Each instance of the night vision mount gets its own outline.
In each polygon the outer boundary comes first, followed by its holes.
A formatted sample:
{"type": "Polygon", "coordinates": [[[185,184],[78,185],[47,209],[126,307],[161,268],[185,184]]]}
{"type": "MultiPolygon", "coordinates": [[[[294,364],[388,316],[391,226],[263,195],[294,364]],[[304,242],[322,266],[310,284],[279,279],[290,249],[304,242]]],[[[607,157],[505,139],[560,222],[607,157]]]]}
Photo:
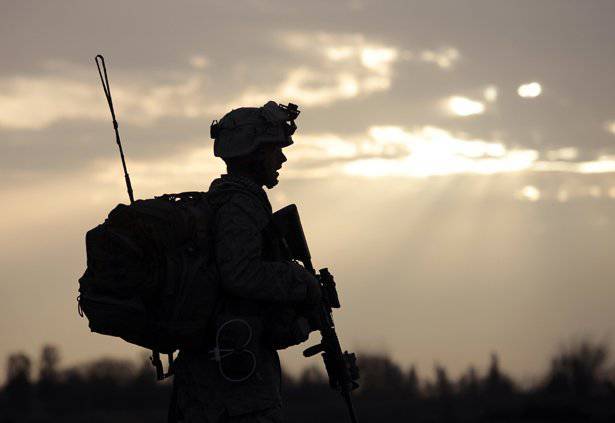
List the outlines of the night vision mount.
{"type": "Polygon", "coordinates": [[[295,123],[295,119],[299,116],[300,112],[298,109],[298,105],[292,103],[288,103],[288,105],[278,104],[280,108],[287,112],[288,116],[288,122],[286,130],[289,136],[293,135],[297,128],[295,123]]]}

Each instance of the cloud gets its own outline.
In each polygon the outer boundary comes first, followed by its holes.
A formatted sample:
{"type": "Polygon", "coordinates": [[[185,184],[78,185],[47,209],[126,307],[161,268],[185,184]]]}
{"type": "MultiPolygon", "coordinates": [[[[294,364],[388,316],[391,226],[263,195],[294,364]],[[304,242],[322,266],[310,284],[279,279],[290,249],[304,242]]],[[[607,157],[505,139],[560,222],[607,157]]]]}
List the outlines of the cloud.
{"type": "MultiPolygon", "coordinates": [[[[0,126],[15,129],[40,129],[62,120],[73,119],[110,120],[110,114],[100,84],[85,76],[76,68],[71,72],[67,70],[64,76],[48,76],[8,77],[0,80],[0,126]]],[[[118,121],[146,125],[164,117],[185,117],[192,118],[207,115],[217,110],[210,107],[205,96],[205,77],[199,74],[193,73],[186,75],[169,76],[167,83],[145,78],[135,81],[122,75],[118,78],[111,77],[111,88],[118,121]]]]}
{"type": "Polygon", "coordinates": [[[296,103],[307,106],[321,106],[340,101],[389,90],[393,79],[393,66],[399,59],[399,50],[395,47],[369,40],[361,34],[338,34],[322,32],[285,32],[278,35],[282,47],[288,52],[301,55],[302,59],[301,64],[289,68],[286,73],[286,77],[273,88],[265,91],[260,87],[251,86],[246,88],[242,94],[225,106],[227,109],[247,104],[261,104],[271,98],[291,99],[296,103]]]}
{"type": "Polygon", "coordinates": [[[546,152],[546,157],[551,161],[565,160],[570,161],[577,159],[579,153],[577,148],[573,147],[567,147],[554,150],[550,150],[546,152]]]}
{"type": "MultiPolygon", "coordinates": [[[[310,106],[325,106],[338,101],[367,96],[374,93],[387,91],[391,89],[394,77],[394,65],[402,60],[416,60],[410,51],[401,51],[399,47],[372,40],[359,33],[340,33],[318,32],[287,31],[277,34],[278,43],[288,52],[301,56],[301,64],[289,68],[284,79],[272,89],[265,91],[260,87],[251,86],[246,88],[243,93],[226,105],[226,110],[248,104],[261,104],[271,98],[291,99],[299,104],[310,106]]],[[[419,61],[436,64],[442,68],[449,68],[460,57],[459,52],[453,48],[446,48],[438,51],[425,50],[417,57],[419,61]]]]}
{"type": "MultiPolygon", "coordinates": [[[[394,64],[399,61],[399,50],[395,47],[369,40],[361,34],[344,34],[291,32],[282,36],[286,56],[294,52],[303,56],[298,64],[281,65],[282,72],[271,74],[257,86],[243,80],[233,84],[219,82],[228,79],[228,75],[217,75],[214,83],[209,73],[219,72],[212,65],[213,60],[201,53],[188,56],[188,69],[152,72],[145,75],[112,70],[110,77],[112,93],[119,121],[146,126],[162,118],[197,118],[207,116],[217,117],[234,107],[263,104],[271,98],[288,99],[306,106],[319,106],[389,90],[392,85],[394,64]]],[[[100,85],[93,70],[56,60],[47,60],[42,74],[16,77],[5,77],[0,80],[0,127],[21,129],[41,129],[62,120],[84,119],[91,120],[108,120],[109,116],[100,85]]],[[[255,73],[258,69],[251,69],[249,73],[255,73]]]]}
{"type": "Polygon", "coordinates": [[[609,121],[604,124],[604,129],[611,134],[615,135],[615,120],[611,120],[613,121],[609,121]]]}
{"type": "MultiPolygon", "coordinates": [[[[36,184],[48,178],[63,175],[74,175],[78,172],[89,171],[92,165],[100,161],[110,160],[119,168],[119,157],[112,126],[109,118],[105,116],[104,121],[62,120],[40,129],[0,129],[0,167],[3,171],[0,188],[14,184],[36,184]]],[[[133,161],[155,161],[160,158],[167,157],[202,146],[211,147],[213,141],[209,139],[209,121],[202,119],[175,118],[159,120],[150,126],[124,125],[120,119],[122,143],[130,171],[133,161]]],[[[103,111],[106,104],[101,104],[103,111]]]]}
{"type": "Polygon", "coordinates": [[[200,54],[196,54],[196,55],[191,56],[189,60],[190,65],[196,69],[204,69],[208,66],[209,62],[209,59],[204,55],[200,54]]]}
{"type": "MultiPolygon", "coordinates": [[[[345,138],[330,134],[303,136],[297,136],[297,143],[288,153],[290,159],[310,163],[312,172],[320,167],[319,172],[373,177],[390,176],[424,177],[438,175],[465,173],[487,174],[519,171],[530,168],[539,155],[535,150],[508,150],[502,142],[460,137],[442,128],[431,126],[426,126],[410,129],[399,126],[371,126],[366,134],[345,138]]],[[[301,177],[299,172],[292,176],[301,177]]]]}
{"type": "MultiPolygon", "coordinates": [[[[187,62],[181,70],[169,68],[143,75],[120,70],[110,72],[111,86],[119,122],[145,126],[164,118],[216,118],[233,108],[248,105],[260,105],[271,99],[292,101],[305,106],[322,106],[391,90],[394,82],[396,64],[413,56],[396,46],[372,39],[360,33],[344,33],[297,31],[276,32],[269,41],[284,49],[285,63],[276,64],[277,71],[272,73],[262,66],[248,70],[254,77],[232,81],[233,75],[221,74],[215,57],[198,52],[187,56],[187,62]],[[270,78],[255,78],[262,73],[270,78]],[[294,54],[302,60],[293,61],[294,54]]],[[[99,82],[92,70],[59,60],[46,60],[41,74],[0,78],[0,127],[16,129],[42,129],[63,120],[91,120],[106,121],[110,119],[99,82]]],[[[452,47],[439,50],[424,50],[411,60],[433,63],[442,68],[450,67],[459,57],[459,52],[452,47]]],[[[241,58],[235,58],[234,65],[241,65],[241,58]]],[[[461,114],[470,109],[465,105],[461,114]]],[[[475,108],[466,113],[475,113],[475,108]]]]}
{"type": "Polygon", "coordinates": [[[385,148],[393,144],[403,145],[407,148],[408,154],[391,160],[383,159],[363,159],[346,165],[346,171],[351,174],[369,176],[386,176],[390,175],[422,177],[437,175],[468,173],[489,174],[507,172],[512,172],[528,169],[538,156],[537,152],[532,150],[509,150],[500,142],[493,142],[477,139],[468,139],[457,136],[442,128],[426,126],[413,130],[392,126],[390,127],[372,127],[369,132],[373,143],[385,148]]]}
{"type": "Polygon", "coordinates": [[[373,91],[375,86],[369,86],[369,80],[363,82],[354,74],[350,72],[341,72],[333,74],[321,73],[313,68],[305,67],[299,67],[290,71],[285,79],[272,91],[262,91],[255,87],[250,87],[240,96],[222,108],[226,111],[235,108],[247,105],[261,105],[272,98],[281,99],[288,99],[303,106],[315,106],[329,104],[336,101],[355,97],[366,91],[373,91]]]}
{"type": "Polygon", "coordinates": [[[527,185],[517,192],[516,197],[521,200],[527,201],[534,202],[538,201],[541,197],[541,191],[533,185],[527,185]]]}
{"type": "MultiPolygon", "coordinates": [[[[174,192],[194,190],[196,185],[202,184],[200,189],[206,191],[208,187],[208,182],[225,171],[223,161],[214,157],[211,144],[201,140],[201,146],[188,150],[178,152],[174,154],[147,160],[139,159],[130,161],[130,174],[134,188],[138,191],[141,197],[146,197],[163,192],[174,192]]],[[[93,172],[93,178],[98,184],[123,186],[124,181],[118,167],[117,160],[106,160],[98,163],[97,170],[93,172]]]]}
{"type": "Polygon", "coordinates": [[[390,73],[390,67],[393,62],[397,60],[398,54],[397,49],[389,47],[364,47],[361,51],[361,63],[367,68],[372,70],[378,74],[386,75],[390,73]]]}
{"type": "Polygon", "coordinates": [[[615,156],[600,156],[597,160],[578,163],[576,164],[576,168],[579,173],[606,173],[615,172],[615,156]]]}
{"type": "Polygon", "coordinates": [[[420,53],[419,57],[422,62],[430,63],[434,63],[439,67],[444,69],[451,68],[460,58],[460,54],[458,50],[454,48],[449,47],[438,50],[424,50],[420,53]]]}
{"type": "Polygon", "coordinates": [[[379,177],[399,176],[404,177],[424,177],[455,174],[495,174],[521,172],[565,172],[583,174],[615,172],[615,156],[600,156],[594,160],[584,161],[574,161],[578,156],[578,150],[570,147],[547,151],[545,160],[539,160],[539,151],[532,149],[510,149],[500,140],[488,140],[460,135],[436,126],[423,126],[411,129],[400,126],[375,126],[370,127],[366,133],[343,137],[333,134],[296,135],[297,143],[287,152],[294,165],[288,170],[290,176],[298,178],[315,176],[340,175],[379,177]]]}
{"type": "Polygon", "coordinates": [[[483,92],[483,96],[486,101],[490,102],[494,102],[497,100],[498,94],[498,90],[496,86],[491,85],[491,86],[486,87],[483,92]]]}
{"type": "Polygon", "coordinates": [[[101,104],[102,91],[98,93],[94,84],[57,77],[14,77],[0,80],[0,125],[8,128],[31,129],[39,129],[59,120],[76,118],[101,119],[105,117],[105,111],[101,104]]]}
{"type": "Polygon", "coordinates": [[[451,96],[446,101],[446,107],[448,111],[455,115],[464,117],[469,116],[481,114],[485,113],[485,107],[484,103],[461,96],[451,96]]]}
{"type": "Polygon", "coordinates": [[[519,85],[517,92],[520,97],[527,98],[534,98],[539,96],[542,92],[542,87],[540,83],[536,82],[530,82],[530,83],[519,85]]]}

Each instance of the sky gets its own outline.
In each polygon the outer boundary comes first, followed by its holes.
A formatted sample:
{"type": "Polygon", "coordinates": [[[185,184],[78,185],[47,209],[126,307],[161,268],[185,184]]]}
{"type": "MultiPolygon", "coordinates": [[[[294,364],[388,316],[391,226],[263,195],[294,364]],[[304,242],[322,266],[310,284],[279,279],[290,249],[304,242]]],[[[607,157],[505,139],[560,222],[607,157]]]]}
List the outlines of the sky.
{"type": "MultiPolygon", "coordinates": [[[[336,277],[343,308],[334,314],[342,342],[349,350],[385,352],[405,366],[416,364],[421,375],[431,377],[434,363],[444,364],[455,377],[472,364],[484,370],[493,351],[498,353],[503,368],[521,381],[540,377],[560,344],[585,336],[611,343],[615,320],[612,252],[615,246],[615,89],[614,2],[598,0],[493,1],[487,0],[289,2],[261,0],[229,2],[135,0],[126,2],[0,0],[0,194],[4,199],[0,222],[0,297],[0,359],[4,363],[11,352],[24,351],[35,358],[43,344],[57,344],[66,366],[106,355],[135,358],[141,349],[91,332],[76,310],[77,281],[85,269],[85,232],[100,223],[117,203],[128,201],[110,116],[94,61],[96,53],[105,56],[124,148],[136,198],[148,198],[163,193],[207,189],[211,180],[224,172],[223,162],[213,157],[208,125],[235,107],[263,105],[269,100],[300,105],[295,145],[289,147],[279,186],[268,193],[275,209],[297,203],[316,267],[328,267],[336,277]]],[[[294,373],[319,359],[303,359],[297,346],[282,354],[287,369],[294,373]]]]}

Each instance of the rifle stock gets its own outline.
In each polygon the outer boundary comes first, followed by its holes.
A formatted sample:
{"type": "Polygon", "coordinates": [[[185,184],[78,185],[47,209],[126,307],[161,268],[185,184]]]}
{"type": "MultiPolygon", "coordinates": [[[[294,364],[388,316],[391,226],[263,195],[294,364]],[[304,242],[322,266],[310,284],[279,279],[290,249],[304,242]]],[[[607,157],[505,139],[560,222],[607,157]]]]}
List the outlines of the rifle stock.
{"type": "Polygon", "coordinates": [[[295,204],[291,204],[281,209],[273,214],[273,221],[278,234],[287,250],[288,259],[295,259],[301,261],[307,269],[314,273],[313,267],[311,263],[311,256],[302,226],[297,208],[295,204]]]}

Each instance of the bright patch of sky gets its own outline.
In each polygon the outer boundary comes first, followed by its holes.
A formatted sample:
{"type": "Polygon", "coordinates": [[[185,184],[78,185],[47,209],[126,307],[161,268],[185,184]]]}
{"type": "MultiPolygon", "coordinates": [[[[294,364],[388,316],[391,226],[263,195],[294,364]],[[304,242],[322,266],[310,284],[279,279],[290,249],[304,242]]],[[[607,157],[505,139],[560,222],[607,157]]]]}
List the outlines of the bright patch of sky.
{"type": "Polygon", "coordinates": [[[485,106],[482,102],[470,99],[466,97],[458,96],[452,96],[447,100],[446,104],[449,111],[455,115],[464,117],[474,115],[483,114],[485,111],[485,106]]]}
{"type": "MultiPolygon", "coordinates": [[[[23,129],[40,129],[59,121],[69,119],[84,119],[109,120],[110,116],[100,85],[92,78],[86,78],[77,72],[67,76],[19,77],[0,80],[0,86],[4,88],[0,96],[0,125],[8,128],[23,129]]],[[[121,122],[128,122],[140,125],[146,125],[161,117],[197,117],[212,111],[211,107],[206,106],[204,78],[196,74],[183,78],[178,77],[173,81],[165,83],[144,80],[140,81],[125,82],[120,78],[116,80],[110,71],[110,77],[115,108],[121,122]]]]}
{"type": "Polygon", "coordinates": [[[196,69],[205,69],[207,66],[209,62],[206,56],[201,54],[196,54],[198,55],[193,55],[189,60],[190,65],[194,67],[196,69]]]}
{"type": "Polygon", "coordinates": [[[503,141],[471,138],[464,134],[456,134],[443,128],[432,126],[424,126],[410,129],[399,126],[371,126],[366,134],[343,137],[333,134],[296,135],[296,143],[287,155],[293,160],[310,164],[309,169],[290,169],[292,177],[324,176],[338,174],[373,177],[403,176],[408,177],[424,177],[455,174],[493,174],[525,171],[538,172],[568,172],[582,174],[615,172],[615,157],[601,156],[592,161],[576,162],[578,150],[572,147],[550,150],[541,161],[539,151],[532,149],[512,149],[507,147],[503,141]]]}
{"type": "Polygon", "coordinates": [[[542,87],[540,83],[536,82],[530,82],[530,83],[519,85],[517,92],[520,97],[527,98],[534,98],[539,96],[542,92],[542,87]]]}
{"type": "Polygon", "coordinates": [[[261,87],[247,87],[242,95],[229,103],[226,108],[238,107],[242,105],[265,103],[269,98],[288,99],[303,106],[325,106],[334,102],[358,97],[389,90],[393,80],[393,66],[399,59],[399,48],[370,40],[361,34],[340,34],[321,32],[316,33],[300,32],[288,32],[280,35],[283,47],[308,59],[305,63],[316,62],[312,64],[304,64],[288,69],[286,76],[275,88],[264,91],[261,87]]]}
{"type": "MultiPolygon", "coordinates": [[[[179,190],[189,190],[190,185],[197,181],[207,181],[224,172],[224,164],[218,160],[211,160],[211,144],[205,140],[199,140],[203,147],[154,160],[130,160],[130,171],[131,179],[135,182],[142,197],[145,193],[159,193],[166,190],[169,186],[175,187],[179,190]]],[[[118,175],[117,159],[110,162],[100,163],[94,174],[95,180],[99,183],[122,187],[123,181],[118,175]]],[[[90,193],[95,195],[98,193],[90,193]]]]}
{"type": "Polygon", "coordinates": [[[567,202],[569,199],[570,196],[569,191],[563,188],[559,188],[557,192],[557,200],[560,202],[567,202]]]}
{"type": "Polygon", "coordinates": [[[604,173],[615,172],[615,156],[600,156],[597,160],[589,162],[585,162],[577,164],[580,173],[604,173]]]}
{"type": "Polygon", "coordinates": [[[419,56],[421,61],[428,63],[432,63],[436,64],[439,68],[451,68],[461,57],[460,53],[457,49],[448,47],[440,50],[423,50],[419,56]]]}
{"type": "Polygon", "coordinates": [[[386,74],[390,72],[389,65],[397,59],[398,53],[397,49],[386,47],[364,47],[361,52],[361,63],[367,68],[371,69],[380,74],[386,74]]]}
{"type": "MultiPolygon", "coordinates": [[[[123,121],[144,125],[164,117],[180,117],[195,118],[212,115],[218,116],[235,107],[263,104],[271,98],[287,99],[303,106],[319,106],[391,89],[393,77],[393,65],[399,60],[399,50],[395,47],[372,41],[360,34],[302,33],[298,32],[285,35],[285,46],[309,57],[316,54],[315,63],[293,66],[285,73],[285,77],[272,88],[264,89],[260,86],[246,86],[229,101],[213,103],[207,89],[207,76],[202,71],[209,67],[211,60],[203,54],[195,54],[187,60],[192,70],[181,74],[170,72],[163,78],[165,82],[143,79],[137,80],[109,71],[115,106],[123,121]]],[[[56,75],[6,78],[0,81],[0,125],[10,128],[39,129],[64,119],[107,119],[108,115],[98,82],[80,68],[61,65],[56,75]]]]}
{"type": "Polygon", "coordinates": [[[541,193],[539,189],[534,186],[530,185],[524,187],[517,193],[517,197],[520,199],[532,202],[534,202],[538,201],[541,197],[541,193]]]}
{"type": "Polygon", "coordinates": [[[602,197],[602,189],[601,187],[596,185],[593,185],[589,187],[589,195],[594,198],[598,198],[602,197]]]}
{"type": "Polygon", "coordinates": [[[25,128],[39,129],[61,119],[81,118],[98,119],[106,118],[104,108],[99,107],[101,103],[100,94],[92,84],[60,78],[46,78],[16,77],[0,81],[0,125],[5,127],[18,129],[25,128]]]}
{"type": "Polygon", "coordinates": [[[491,85],[491,86],[486,87],[483,92],[484,99],[488,102],[494,102],[497,100],[498,94],[498,90],[496,86],[491,85]]]}
{"type": "MultiPolygon", "coordinates": [[[[317,107],[391,90],[396,75],[395,68],[402,62],[413,61],[433,64],[442,69],[451,69],[462,55],[456,48],[418,49],[418,53],[357,33],[305,32],[283,32],[275,41],[288,51],[306,58],[303,65],[290,65],[279,81],[267,89],[254,85],[244,86],[231,100],[212,103],[207,90],[212,59],[201,52],[188,56],[189,70],[182,73],[168,72],[163,82],[145,79],[137,81],[124,75],[111,75],[114,99],[121,121],[145,126],[160,118],[220,116],[231,108],[262,104],[272,98],[292,101],[306,107],[317,107]]],[[[306,140],[306,146],[295,153],[306,158],[313,167],[308,170],[308,165],[293,174],[299,178],[339,171],[350,175],[380,176],[395,175],[424,177],[434,175],[469,173],[488,174],[526,170],[541,171],[564,171],[578,173],[602,173],[615,171],[615,161],[612,156],[603,155],[592,161],[578,162],[579,148],[565,147],[541,152],[528,148],[509,149],[503,140],[472,139],[468,135],[458,136],[447,128],[424,124],[408,130],[402,125],[379,126],[372,123],[366,135],[344,138],[338,134],[316,135],[297,135],[306,140]],[[332,165],[320,166],[316,156],[347,161],[343,167],[332,165]]],[[[0,84],[4,89],[0,95],[0,126],[19,129],[39,129],[64,119],[85,119],[108,120],[109,116],[98,81],[91,79],[91,71],[85,78],[82,69],[75,70],[60,63],[47,68],[61,70],[63,75],[5,78],[0,84]]],[[[496,84],[482,85],[480,99],[451,94],[443,103],[448,115],[469,117],[486,113],[488,105],[497,101],[500,93],[496,84]]],[[[517,87],[520,97],[532,98],[541,95],[542,88],[539,82],[530,82],[517,87]]],[[[615,120],[604,124],[607,131],[615,134],[615,120]]]]}
{"type": "Polygon", "coordinates": [[[298,141],[296,147],[288,153],[290,158],[313,161],[316,168],[319,160],[332,171],[353,175],[374,177],[381,176],[400,176],[419,177],[463,173],[472,173],[487,174],[516,171],[529,168],[539,155],[533,150],[509,150],[500,142],[491,142],[479,139],[468,139],[457,136],[442,128],[427,126],[411,129],[395,126],[371,126],[366,136],[359,136],[347,139],[329,135],[304,137],[297,136],[298,141]],[[339,166],[335,168],[330,167],[330,159],[342,159],[339,166]]]}

